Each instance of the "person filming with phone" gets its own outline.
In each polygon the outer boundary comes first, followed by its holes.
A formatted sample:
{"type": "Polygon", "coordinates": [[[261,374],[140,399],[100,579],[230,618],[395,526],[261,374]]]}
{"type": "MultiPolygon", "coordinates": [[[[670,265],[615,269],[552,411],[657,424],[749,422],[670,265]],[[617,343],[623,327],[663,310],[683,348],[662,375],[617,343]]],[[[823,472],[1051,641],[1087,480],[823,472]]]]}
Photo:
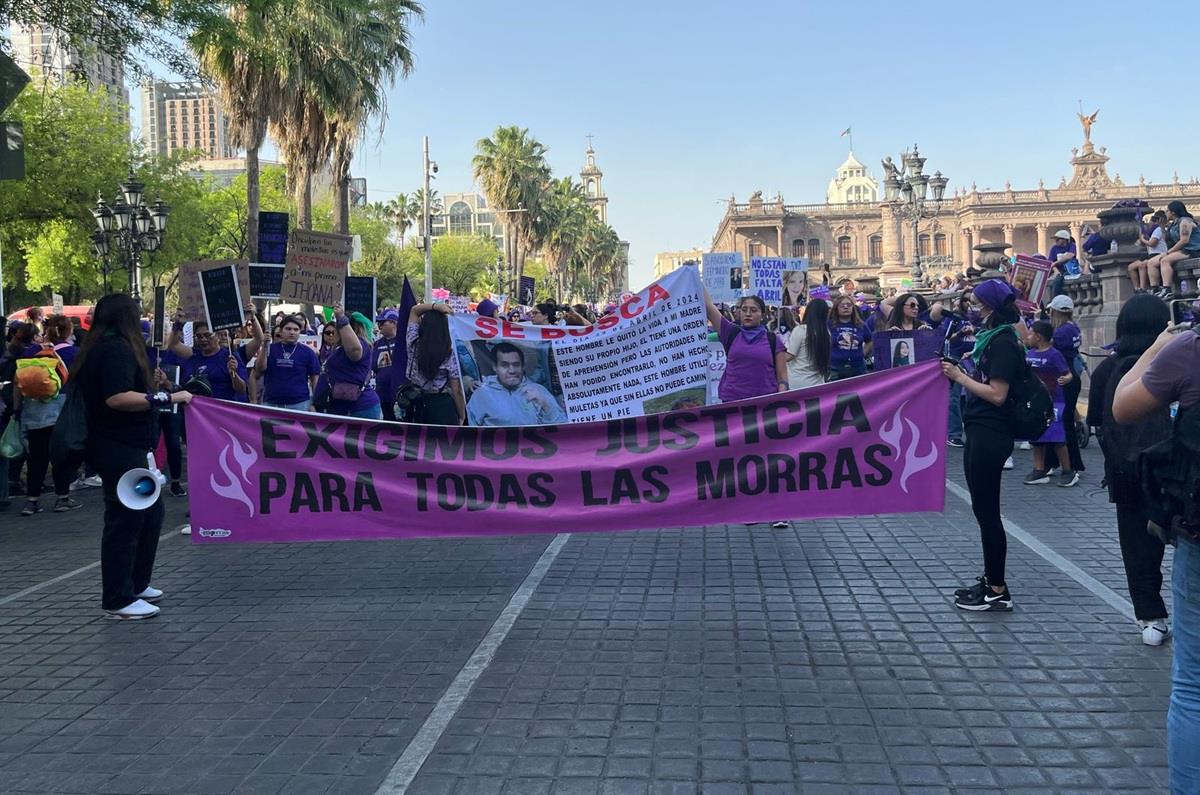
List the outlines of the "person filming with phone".
{"type": "Polygon", "coordinates": [[[1164,529],[1176,544],[1172,575],[1174,655],[1168,722],[1168,765],[1171,792],[1200,792],[1200,680],[1200,334],[1195,329],[1176,325],[1163,332],[1122,378],[1113,396],[1112,415],[1117,424],[1139,423],[1178,401],[1178,409],[1170,439],[1143,452],[1140,466],[1144,487],[1161,484],[1153,501],[1147,503],[1152,524],[1164,529]]]}

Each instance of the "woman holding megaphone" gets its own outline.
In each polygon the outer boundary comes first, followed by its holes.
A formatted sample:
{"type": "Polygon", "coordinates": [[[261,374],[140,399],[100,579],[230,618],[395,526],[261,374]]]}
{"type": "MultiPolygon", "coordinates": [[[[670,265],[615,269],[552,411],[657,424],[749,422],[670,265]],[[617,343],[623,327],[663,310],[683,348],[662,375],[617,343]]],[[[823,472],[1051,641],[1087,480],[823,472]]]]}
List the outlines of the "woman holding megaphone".
{"type": "Polygon", "coordinates": [[[154,448],[158,433],[158,408],[191,401],[191,393],[155,391],[135,300],[124,294],[109,294],[98,301],[90,331],[74,361],[70,381],[80,390],[86,409],[88,425],[86,456],[102,478],[105,508],[101,553],[102,583],[102,606],[108,616],[117,619],[140,619],[155,616],[160,609],[152,603],[164,595],[150,581],[164,516],[162,501],[156,496],[152,503],[141,509],[130,507],[118,495],[118,484],[128,471],[147,467],[147,456],[154,448]]]}

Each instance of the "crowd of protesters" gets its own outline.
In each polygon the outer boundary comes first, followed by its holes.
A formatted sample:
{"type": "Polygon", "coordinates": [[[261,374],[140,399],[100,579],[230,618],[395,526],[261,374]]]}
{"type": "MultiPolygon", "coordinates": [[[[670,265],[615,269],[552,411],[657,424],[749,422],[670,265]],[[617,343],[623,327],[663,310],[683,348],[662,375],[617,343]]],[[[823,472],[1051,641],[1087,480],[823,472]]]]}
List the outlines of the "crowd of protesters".
{"type": "MultiPolygon", "coordinates": [[[[101,551],[102,609],[113,619],[152,618],[164,594],[151,580],[165,512],[160,498],[140,509],[129,506],[117,490],[123,476],[159,451],[168,471],[167,494],[187,496],[182,452],[186,443],[185,408],[195,394],[286,410],[440,425],[565,422],[542,365],[527,375],[526,350],[505,341],[493,346],[494,373],[483,377],[475,361],[451,336],[446,303],[382,308],[373,319],[335,304],[324,319],[297,312],[265,317],[250,304],[244,327],[228,332],[175,315],[160,347],[152,344],[151,325],[134,299],[114,293],[99,300],[83,331],[65,316],[46,316],[37,308],[8,325],[0,367],[1,509],[23,496],[20,517],[82,508],[71,492],[100,487],[105,501],[101,551]],[[53,435],[75,389],[88,423],[87,447],[78,457],[51,455],[53,435]],[[42,500],[49,474],[54,498],[42,500]]],[[[1085,372],[1081,334],[1064,282],[1091,271],[1109,245],[1091,230],[1079,244],[1063,229],[1047,254],[1054,276],[1045,306],[1021,311],[1022,292],[1001,278],[945,277],[932,288],[873,297],[831,285],[828,272],[790,306],[768,306],[759,296],[745,296],[729,307],[706,298],[706,318],[727,362],[717,391],[721,402],[736,401],[863,376],[875,368],[878,333],[938,335],[942,372],[950,382],[947,445],[963,449],[963,471],[981,541],[983,571],[972,584],[954,591],[954,606],[967,611],[1012,611],[1015,602],[1007,580],[1007,536],[1001,511],[1003,475],[1019,442],[1032,445],[1032,467],[1023,484],[1075,487],[1083,471],[1076,414],[1085,372]],[[1013,430],[1010,396],[1028,369],[1041,383],[1057,408],[1053,422],[1038,439],[1020,439],[1013,430]]],[[[1104,486],[1116,508],[1115,525],[1142,643],[1157,647],[1174,636],[1176,659],[1169,717],[1170,771],[1173,791],[1200,791],[1200,764],[1191,742],[1200,732],[1200,524],[1175,521],[1146,496],[1138,457],[1151,446],[1175,443],[1194,483],[1200,394],[1200,335],[1170,327],[1175,265],[1200,253],[1196,224],[1181,202],[1172,202],[1140,236],[1148,256],[1128,268],[1137,294],[1120,309],[1112,351],[1091,375],[1087,424],[1098,429],[1105,461],[1104,486]],[[1177,544],[1173,577],[1173,627],[1161,592],[1166,544],[1177,544]]],[[[597,322],[596,307],[548,302],[505,314],[514,322],[582,326],[597,322]]],[[[895,348],[887,359],[893,368],[916,361],[916,346],[895,348]]],[[[473,310],[483,317],[501,317],[501,307],[486,299],[473,310]]]]}

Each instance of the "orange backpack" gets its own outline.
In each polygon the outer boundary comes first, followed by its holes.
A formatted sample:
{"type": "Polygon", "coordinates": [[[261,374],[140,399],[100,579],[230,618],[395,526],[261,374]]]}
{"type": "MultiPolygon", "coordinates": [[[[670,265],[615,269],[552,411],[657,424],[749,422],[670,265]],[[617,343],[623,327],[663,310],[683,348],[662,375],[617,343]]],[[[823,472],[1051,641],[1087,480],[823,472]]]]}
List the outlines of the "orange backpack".
{"type": "Polygon", "coordinates": [[[66,366],[51,345],[45,345],[33,356],[20,359],[16,362],[15,384],[25,398],[45,401],[52,399],[60,394],[67,381],[68,373],[66,366]]]}

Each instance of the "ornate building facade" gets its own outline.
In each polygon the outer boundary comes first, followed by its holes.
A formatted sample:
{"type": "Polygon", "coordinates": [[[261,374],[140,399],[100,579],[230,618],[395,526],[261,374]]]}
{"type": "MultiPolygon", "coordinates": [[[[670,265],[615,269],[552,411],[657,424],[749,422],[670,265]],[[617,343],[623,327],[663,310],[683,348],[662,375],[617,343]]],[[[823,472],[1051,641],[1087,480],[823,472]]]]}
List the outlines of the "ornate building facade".
{"type": "Polygon", "coordinates": [[[868,170],[851,154],[829,186],[825,204],[786,204],[781,196],[768,200],[758,191],[742,204],[732,197],[714,235],[711,251],[739,251],[745,256],[808,256],[814,268],[828,263],[835,281],[897,288],[909,282],[912,264],[918,250],[924,274],[934,276],[964,271],[974,260],[973,245],[1002,242],[1012,246],[1008,253],[1045,253],[1056,230],[1069,229],[1078,243],[1086,226],[1098,227],[1097,214],[1122,199],[1141,198],[1157,210],[1173,199],[1200,206],[1200,183],[1194,177],[1183,183],[1176,174],[1171,183],[1149,184],[1142,178],[1132,185],[1108,174],[1106,149],[1093,147],[1088,127],[1082,148],[1072,149],[1072,177],[1049,189],[1040,180],[1037,189],[1025,190],[980,191],[974,184],[947,197],[935,218],[920,221],[915,237],[911,225],[903,222],[891,206],[879,200],[878,187],[868,170]]]}

